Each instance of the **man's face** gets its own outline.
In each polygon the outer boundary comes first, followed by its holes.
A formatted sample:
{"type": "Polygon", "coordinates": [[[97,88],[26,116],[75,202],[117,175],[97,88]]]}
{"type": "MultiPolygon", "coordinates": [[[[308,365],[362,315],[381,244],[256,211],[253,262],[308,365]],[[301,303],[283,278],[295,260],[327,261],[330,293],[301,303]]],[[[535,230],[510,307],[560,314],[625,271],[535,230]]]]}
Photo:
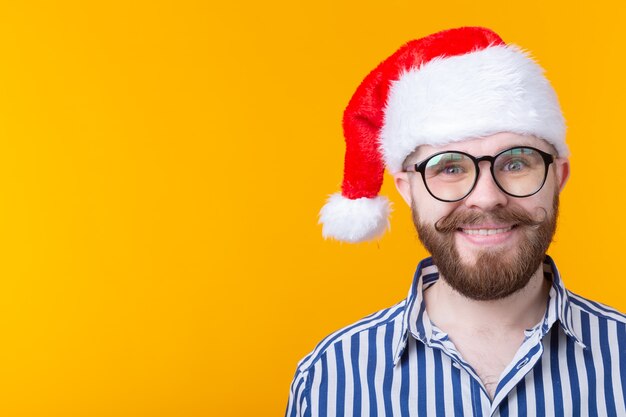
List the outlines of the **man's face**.
{"type": "MultiPolygon", "coordinates": [[[[420,238],[431,254],[443,277],[451,287],[469,298],[479,300],[490,300],[503,298],[524,287],[540,266],[555,230],[558,205],[558,195],[567,178],[569,167],[567,159],[557,159],[549,166],[546,182],[539,192],[529,197],[521,198],[512,197],[502,192],[495,183],[491,175],[488,162],[480,162],[480,171],[475,188],[465,199],[454,203],[442,202],[432,197],[426,189],[419,173],[403,173],[395,175],[397,188],[412,208],[414,221],[420,238]]],[[[537,138],[509,133],[501,133],[485,138],[469,140],[440,147],[423,145],[409,158],[408,163],[419,162],[438,152],[449,150],[462,151],[478,157],[485,155],[494,155],[503,150],[520,145],[530,146],[554,154],[550,146],[544,141],[537,138]]]]}

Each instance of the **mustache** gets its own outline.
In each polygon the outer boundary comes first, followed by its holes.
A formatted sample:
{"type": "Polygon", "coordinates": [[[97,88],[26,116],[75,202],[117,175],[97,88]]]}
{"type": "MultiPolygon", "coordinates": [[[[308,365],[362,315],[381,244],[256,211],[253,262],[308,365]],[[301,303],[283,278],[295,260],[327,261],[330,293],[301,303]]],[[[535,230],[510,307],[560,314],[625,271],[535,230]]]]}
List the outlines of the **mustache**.
{"type": "Polygon", "coordinates": [[[536,218],[526,211],[517,207],[513,208],[500,208],[487,212],[473,210],[471,211],[456,211],[439,219],[434,225],[436,231],[442,233],[451,233],[456,231],[463,225],[474,225],[489,222],[511,223],[516,225],[537,228],[548,218],[548,212],[543,208],[537,209],[541,215],[536,218]]]}

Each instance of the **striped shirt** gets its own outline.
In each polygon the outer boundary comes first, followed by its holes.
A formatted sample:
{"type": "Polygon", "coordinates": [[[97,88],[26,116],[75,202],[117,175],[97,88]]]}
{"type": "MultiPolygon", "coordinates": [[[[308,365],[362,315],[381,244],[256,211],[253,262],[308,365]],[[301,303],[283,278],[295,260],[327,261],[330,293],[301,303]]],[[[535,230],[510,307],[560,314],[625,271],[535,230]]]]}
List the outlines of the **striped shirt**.
{"type": "Polygon", "coordinates": [[[524,340],[512,361],[501,375],[492,401],[474,369],[463,359],[447,335],[433,325],[425,313],[423,291],[438,280],[439,274],[430,257],[419,264],[407,299],[388,309],[382,310],[330,335],[299,363],[291,388],[286,415],[290,417],[343,416],[502,416],[626,416],[626,316],[613,309],[574,294],[565,289],[553,260],[546,256],[543,275],[552,282],[545,318],[533,328],[526,330],[524,340]]]}

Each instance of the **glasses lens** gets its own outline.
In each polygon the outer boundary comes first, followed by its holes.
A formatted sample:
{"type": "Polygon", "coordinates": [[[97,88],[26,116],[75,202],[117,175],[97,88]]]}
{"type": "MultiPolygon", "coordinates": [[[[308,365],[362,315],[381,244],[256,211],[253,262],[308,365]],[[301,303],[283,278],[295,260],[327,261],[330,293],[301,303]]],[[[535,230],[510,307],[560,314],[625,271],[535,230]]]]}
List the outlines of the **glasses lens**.
{"type": "Polygon", "coordinates": [[[426,185],[431,193],[437,198],[448,201],[453,201],[461,199],[469,193],[475,181],[476,175],[475,163],[466,155],[455,152],[448,152],[432,156],[427,162],[424,171],[424,177],[426,185]]]}
{"type": "Polygon", "coordinates": [[[498,184],[509,194],[520,197],[530,195],[536,192],[542,187],[545,177],[546,165],[541,155],[535,149],[519,147],[508,150],[498,156],[494,163],[493,169],[494,177],[498,184]]]}

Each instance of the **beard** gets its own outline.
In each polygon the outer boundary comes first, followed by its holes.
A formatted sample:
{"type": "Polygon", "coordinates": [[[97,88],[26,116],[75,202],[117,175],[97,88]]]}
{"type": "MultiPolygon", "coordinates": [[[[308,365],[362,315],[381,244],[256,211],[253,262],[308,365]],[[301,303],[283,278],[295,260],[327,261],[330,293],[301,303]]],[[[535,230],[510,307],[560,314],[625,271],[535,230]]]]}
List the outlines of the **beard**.
{"type": "Polygon", "coordinates": [[[545,258],[545,254],[555,233],[559,202],[558,191],[554,196],[552,214],[542,209],[543,218],[538,219],[519,207],[500,208],[487,212],[473,210],[467,211],[455,211],[437,221],[434,226],[424,224],[420,221],[416,207],[412,205],[413,220],[422,243],[431,254],[442,278],[456,291],[469,299],[482,301],[502,299],[520,290],[526,286],[545,258]],[[455,244],[455,234],[461,226],[484,224],[489,221],[515,225],[513,229],[520,233],[521,242],[515,250],[483,250],[477,253],[474,265],[468,265],[461,257],[455,244]]]}

